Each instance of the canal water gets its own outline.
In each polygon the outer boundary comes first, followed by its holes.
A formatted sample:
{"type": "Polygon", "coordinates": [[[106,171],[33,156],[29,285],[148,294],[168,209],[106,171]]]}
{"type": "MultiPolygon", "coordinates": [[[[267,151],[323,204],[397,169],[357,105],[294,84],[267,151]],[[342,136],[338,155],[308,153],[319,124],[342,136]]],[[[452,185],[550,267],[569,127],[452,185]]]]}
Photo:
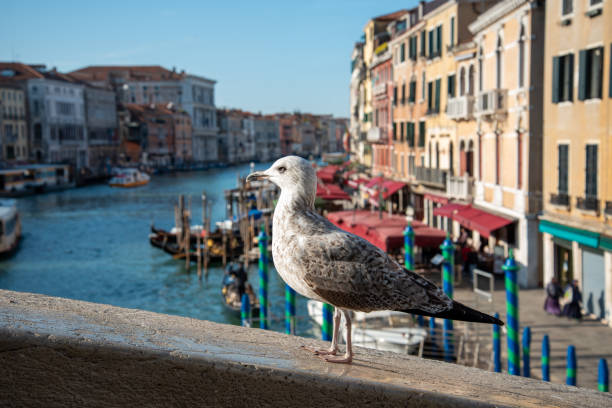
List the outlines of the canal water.
{"type": "MultiPolygon", "coordinates": [[[[22,221],[23,237],[18,252],[8,259],[0,260],[0,288],[55,296],[233,324],[240,324],[239,317],[223,306],[221,292],[222,268],[210,268],[207,282],[198,280],[195,266],[187,273],[184,261],[174,260],[166,253],[150,245],[148,238],[151,223],[169,230],[174,224],[174,207],[180,194],[191,196],[194,224],[201,222],[201,195],[203,191],[212,202],[212,222],[223,220],[225,213],[224,190],[235,187],[238,174],[245,176],[250,170],[248,165],[220,169],[153,176],[149,185],[131,189],[121,189],[98,185],[17,199],[22,221]]],[[[270,270],[269,297],[272,319],[271,330],[282,331],[284,327],[284,284],[271,265],[270,270]]],[[[319,336],[320,332],[307,317],[306,300],[297,295],[297,334],[304,336],[319,336]]],[[[249,269],[249,280],[256,291],[258,287],[257,264],[249,269]]],[[[268,168],[269,163],[256,164],[256,169],[268,168]]]]}

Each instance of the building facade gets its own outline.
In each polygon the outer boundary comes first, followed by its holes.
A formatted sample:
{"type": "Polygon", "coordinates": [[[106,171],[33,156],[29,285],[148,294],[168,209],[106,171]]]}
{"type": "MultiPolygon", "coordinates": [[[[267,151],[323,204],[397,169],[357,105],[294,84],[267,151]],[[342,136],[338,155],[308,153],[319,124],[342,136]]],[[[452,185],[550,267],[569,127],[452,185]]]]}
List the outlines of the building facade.
{"type": "Polygon", "coordinates": [[[577,279],[583,295],[583,306],[587,312],[612,324],[612,167],[610,163],[612,151],[612,103],[611,60],[612,54],[612,2],[608,0],[546,2],[546,34],[544,86],[544,113],[543,162],[547,175],[543,183],[543,213],[540,217],[540,231],[543,235],[544,281],[549,282],[554,276],[564,283],[577,279]]]}
{"type": "Polygon", "coordinates": [[[1,152],[0,157],[5,164],[13,164],[27,161],[28,157],[28,144],[27,111],[26,92],[17,84],[13,84],[0,82],[0,138],[1,152]]]}
{"type": "Polygon", "coordinates": [[[389,37],[381,37],[381,43],[376,47],[375,52],[371,67],[373,84],[372,93],[373,124],[367,135],[367,139],[372,145],[372,156],[373,161],[372,170],[374,174],[390,176],[392,172],[391,161],[393,144],[391,143],[393,126],[392,109],[391,105],[393,90],[392,88],[393,78],[391,58],[391,52],[389,46],[389,37]]]}
{"type": "Polygon", "coordinates": [[[279,130],[279,120],[272,115],[255,115],[254,118],[255,144],[255,159],[258,161],[269,161],[277,159],[281,156],[279,130]]]}
{"type": "Polygon", "coordinates": [[[85,96],[85,111],[87,128],[88,146],[88,166],[94,176],[109,175],[113,164],[117,162],[119,157],[119,136],[117,130],[118,125],[116,103],[116,95],[112,90],[90,86],[85,86],[84,90],[85,96]]]}

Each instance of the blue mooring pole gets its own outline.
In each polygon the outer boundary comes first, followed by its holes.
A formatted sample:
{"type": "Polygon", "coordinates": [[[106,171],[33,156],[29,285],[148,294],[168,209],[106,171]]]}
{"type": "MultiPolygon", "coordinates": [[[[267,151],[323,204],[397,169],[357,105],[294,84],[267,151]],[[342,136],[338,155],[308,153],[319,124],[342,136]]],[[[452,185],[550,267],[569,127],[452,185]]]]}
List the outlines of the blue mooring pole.
{"type": "Polygon", "coordinates": [[[295,301],[295,292],[290,286],[286,284],[285,287],[285,334],[295,334],[295,316],[296,312],[295,301]]]}
{"type": "Polygon", "coordinates": [[[405,267],[407,270],[414,271],[414,231],[410,222],[406,227],[403,233],[404,237],[405,261],[405,267]]]}
{"type": "Polygon", "coordinates": [[[322,325],[322,340],[327,341],[332,341],[333,321],[333,310],[334,310],[333,306],[323,302],[322,309],[323,318],[322,325]]]}
{"type": "MultiPolygon", "coordinates": [[[[501,372],[501,348],[500,329],[499,325],[495,324],[493,326],[493,358],[494,372],[501,372]]],[[[499,319],[499,313],[495,313],[494,316],[497,319],[499,319]]]]}
{"type": "Polygon", "coordinates": [[[601,358],[598,365],[598,390],[602,392],[609,392],[609,373],[607,363],[605,359],[601,358]]]}
{"type": "Polygon", "coordinates": [[[250,327],[251,325],[251,316],[250,299],[248,295],[249,294],[244,293],[242,296],[241,301],[241,325],[245,327],[250,327]]]}
{"type": "Polygon", "coordinates": [[[542,369],[542,381],[550,381],[550,367],[549,363],[550,355],[550,350],[549,337],[547,334],[543,336],[542,343],[541,363],[542,369]]]}
{"type": "MultiPolygon", "coordinates": [[[[442,252],[444,260],[443,265],[443,291],[449,298],[453,299],[454,273],[454,256],[453,258],[454,247],[449,235],[448,233],[447,236],[440,248],[442,252]]],[[[443,341],[445,361],[453,361],[453,321],[449,319],[444,319],[443,330],[443,341]]]]}
{"type": "Polygon", "coordinates": [[[566,385],[576,386],[576,379],[577,375],[576,364],[576,357],[575,346],[569,345],[567,351],[567,356],[566,379],[566,385]]]}
{"type": "Polygon", "coordinates": [[[507,339],[508,371],[510,375],[520,375],[520,358],[519,331],[519,310],[518,295],[517,272],[519,268],[515,261],[512,250],[510,250],[509,256],[506,260],[502,268],[505,273],[506,301],[507,309],[507,339]]]}
{"type": "Polygon", "coordinates": [[[268,265],[267,242],[268,238],[264,230],[262,229],[258,237],[258,243],[260,252],[259,265],[259,292],[260,314],[260,329],[268,329],[268,265]]]}
{"type": "Polygon", "coordinates": [[[530,377],[530,351],[531,335],[531,331],[529,327],[524,327],[523,332],[522,340],[523,364],[523,377],[530,377]]]}

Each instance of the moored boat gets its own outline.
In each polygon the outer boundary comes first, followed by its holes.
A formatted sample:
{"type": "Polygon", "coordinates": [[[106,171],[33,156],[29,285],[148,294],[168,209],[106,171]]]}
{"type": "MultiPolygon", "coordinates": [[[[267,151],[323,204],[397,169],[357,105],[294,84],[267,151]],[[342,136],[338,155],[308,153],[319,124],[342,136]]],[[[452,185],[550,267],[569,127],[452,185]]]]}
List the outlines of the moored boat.
{"type": "Polygon", "coordinates": [[[19,214],[17,210],[15,200],[0,200],[0,256],[8,255],[14,252],[18,245],[21,235],[21,226],[19,214]]]}
{"type": "Polygon", "coordinates": [[[125,169],[121,169],[115,172],[115,174],[108,183],[112,187],[123,187],[125,188],[142,186],[148,184],[150,180],[149,175],[134,168],[129,168],[125,169]]]}

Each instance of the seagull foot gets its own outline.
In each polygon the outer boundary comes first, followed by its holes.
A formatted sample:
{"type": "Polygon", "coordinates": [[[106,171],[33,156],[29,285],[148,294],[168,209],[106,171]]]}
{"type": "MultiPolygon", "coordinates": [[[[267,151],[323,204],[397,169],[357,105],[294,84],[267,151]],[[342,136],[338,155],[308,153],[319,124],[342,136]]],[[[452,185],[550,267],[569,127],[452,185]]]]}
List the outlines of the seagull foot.
{"type": "Polygon", "coordinates": [[[350,364],[352,361],[352,356],[350,355],[346,355],[342,356],[317,356],[321,359],[327,362],[334,363],[346,364],[350,364]]]}
{"type": "Polygon", "coordinates": [[[319,349],[312,347],[302,345],[301,348],[305,350],[309,351],[318,356],[329,355],[336,355],[337,350],[331,349],[319,349]]]}

